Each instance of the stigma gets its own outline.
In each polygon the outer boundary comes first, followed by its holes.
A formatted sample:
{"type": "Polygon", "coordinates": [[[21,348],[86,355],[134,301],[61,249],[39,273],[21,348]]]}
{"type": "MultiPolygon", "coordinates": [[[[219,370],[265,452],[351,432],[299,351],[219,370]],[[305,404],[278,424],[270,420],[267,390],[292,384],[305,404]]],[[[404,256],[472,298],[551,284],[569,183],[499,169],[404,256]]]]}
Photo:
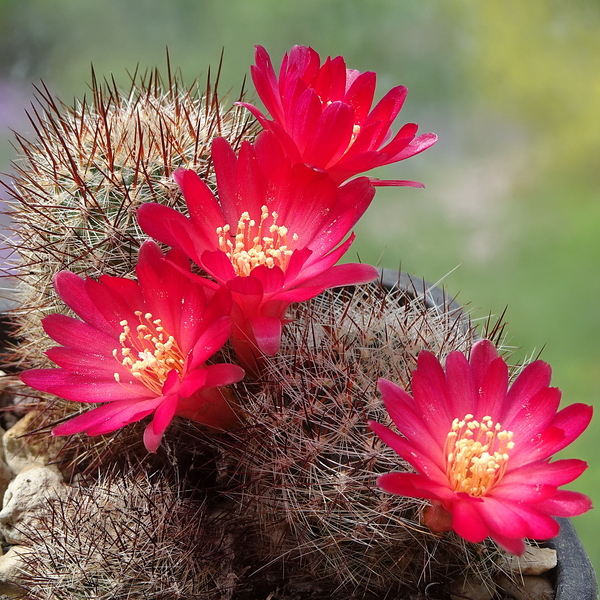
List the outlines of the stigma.
{"type": "MultiPolygon", "coordinates": [[[[121,348],[113,350],[113,357],[139,381],[157,395],[161,395],[163,385],[169,373],[174,369],[182,376],[185,362],[185,358],[175,338],[165,330],[160,319],[153,319],[153,314],[134,311],[140,322],[132,328],[126,320],[121,321],[122,332],[119,337],[121,348]]],[[[114,373],[115,381],[120,382],[120,373],[114,373]]]]}
{"type": "Polygon", "coordinates": [[[514,447],[513,432],[503,430],[501,424],[494,423],[490,416],[485,416],[479,421],[475,420],[472,414],[467,414],[462,420],[454,419],[451,430],[447,436],[444,452],[446,457],[446,473],[450,483],[456,492],[463,492],[476,497],[485,496],[503,476],[506,470],[510,452],[514,447]]]}
{"type": "Polygon", "coordinates": [[[256,266],[264,265],[269,268],[278,267],[285,271],[290,257],[293,252],[289,244],[289,238],[293,242],[298,240],[297,234],[289,235],[288,228],[277,224],[278,214],[274,211],[269,213],[267,206],[262,205],[259,223],[251,218],[248,212],[243,213],[238,221],[235,235],[231,233],[231,228],[229,224],[217,228],[216,232],[219,239],[219,247],[228,257],[231,261],[237,276],[248,276],[256,266]]]}

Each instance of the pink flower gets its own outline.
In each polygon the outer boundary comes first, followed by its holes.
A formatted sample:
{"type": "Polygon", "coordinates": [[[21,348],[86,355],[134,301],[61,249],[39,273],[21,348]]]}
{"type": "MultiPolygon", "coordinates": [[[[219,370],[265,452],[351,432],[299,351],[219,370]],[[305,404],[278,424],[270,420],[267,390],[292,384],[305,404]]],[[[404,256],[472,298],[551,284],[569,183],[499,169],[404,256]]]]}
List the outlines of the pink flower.
{"type": "Polygon", "coordinates": [[[196,173],[190,170],[179,169],[173,174],[187,202],[189,217],[160,204],[144,204],[138,211],[138,221],[145,232],[160,241],[182,250],[216,280],[212,287],[225,286],[231,291],[234,303],[232,311],[232,343],[245,368],[255,369],[256,348],[268,356],[278,352],[285,311],[292,302],[304,301],[317,295],[327,288],[369,281],[377,277],[377,269],[359,264],[335,265],[353,241],[354,235],[344,239],[371,202],[375,191],[367,178],[358,178],[338,188],[327,175],[300,164],[292,165],[271,133],[262,131],[254,144],[244,142],[238,158],[224,138],[215,138],[212,153],[218,185],[218,200],[196,173]]]}
{"type": "MultiPolygon", "coordinates": [[[[411,157],[427,149],[437,141],[437,136],[429,133],[416,137],[417,124],[406,124],[392,137],[391,125],[401,109],[407,94],[407,89],[401,85],[392,89],[371,110],[376,84],[376,74],[347,69],[343,57],[327,58],[322,66],[317,52],[305,46],[295,46],[283,58],[278,80],[267,52],[262,46],[256,46],[256,65],[251,67],[251,75],[258,94],[271,116],[271,121],[256,107],[247,103],[240,103],[250,110],[264,128],[277,136],[294,163],[304,163],[315,168],[326,170],[336,183],[340,183],[357,174],[411,157]]],[[[423,187],[419,183],[408,181],[379,181],[377,185],[405,185],[423,187]]]]}
{"type": "Polygon", "coordinates": [[[46,354],[60,367],[56,369],[33,369],[21,374],[21,380],[31,387],[77,402],[106,403],[57,426],[53,431],[53,435],[68,435],[83,431],[92,436],[108,433],[154,413],[153,419],[145,429],[144,443],[149,452],[155,452],[165,430],[176,414],[211,426],[223,428],[235,422],[235,415],[218,388],[239,381],[245,374],[240,367],[230,364],[206,365],[206,361],[225,344],[229,335],[231,301],[224,290],[208,300],[202,287],[195,284],[184,273],[189,267],[189,261],[178,251],[172,251],[164,258],[158,246],[150,241],[142,245],[136,270],[138,281],[103,275],[98,282],[90,279],[84,280],[69,271],[58,272],[54,280],[56,292],[81,320],[60,314],[53,314],[43,319],[43,326],[47,334],[61,345],[50,349],[46,354]]]}
{"type": "Polygon", "coordinates": [[[390,415],[402,436],[382,425],[371,421],[370,426],[384,442],[390,446],[415,469],[417,473],[389,473],[379,477],[378,485],[389,493],[432,500],[432,506],[426,510],[424,520],[435,532],[453,530],[469,542],[480,542],[489,536],[509,552],[520,555],[524,552],[523,538],[548,539],[558,534],[559,526],[552,516],[568,517],[582,514],[592,507],[590,499],[582,494],[557,488],[577,478],[588,467],[584,461],[573,459],[550,462],[550,458],[573,441],[585,430],[592,416],[592,406],[573,404],[557,412],[561,395],[557,388],[549,387],[551,370],[547,363],[539,361],[529,364],[509,387],[508,367],[489,340],[481,340],[473,346],[469,362],[461,352],[453,352],[447,357],[445,373],[435,356],[425,351],[420,353],[412,382],[413,397],[389,381],[381,379],[378,385],[390,415]]]}

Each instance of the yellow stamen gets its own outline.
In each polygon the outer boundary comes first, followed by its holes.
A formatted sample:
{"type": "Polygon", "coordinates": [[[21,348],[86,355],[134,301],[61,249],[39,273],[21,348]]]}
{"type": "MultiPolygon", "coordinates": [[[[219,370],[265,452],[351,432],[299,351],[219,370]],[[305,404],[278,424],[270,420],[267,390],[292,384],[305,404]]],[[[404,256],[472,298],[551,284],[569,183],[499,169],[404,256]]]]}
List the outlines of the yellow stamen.
{"type": "MultiPolygon", "coordinates": [[[[293,250],[289,248],[288,236],[289,232],[288,227],[277,225],[278,214],[274,211],[269,214],[267,206],[262,206],[259,224],[251,218],[248,212],[243,213],[238,221],[235,235],[231,234],[231,227],[228,223],[222,227],[217,228],[216,232],[219,239],[219,247],[230,259],[237,275],[246,277],[257,265],[264,265],[269,268],[278,267],[285,271],[293,250]],[[265,224],[268,220],[272,220],[270,225],[265,224]]],[[[299,240],[297,234],[293,234],[290,240],[295,241],[299,240]]]]}
{"type": "MultiPolygon", "coordinates": [[[[137,311],[133,313],[139,318],[139,324],[132,329],[126,320],[120,321],[123,331],[118,338],[121,345],[120,354],[118,349],[113,350],[112,354],[117,361],[130,372],[132,376],[158,395],[162,394],[162,387],[170,371],[175,370],[182,376],[185,358],[176,340],[166,332],[160,319],[153,319],[153,314],[137,311]]],[[[115,381],[120,382],[120,373],[114,373],[115,381]]]]}
{"type": "Polygon", "coordinates": [[[481,421],[475,420],[473,415],[467,414],[462,420],[454,419],[451,430],[447,436],[444,452],[446,457],[446,471],[450,484],[456,492],[464,492],[472,496],[480,497],[488,493],[503,476],[506,470],[509,457],[509,451],[514,449],[513,432],[504,430],[499,423],[494,423],[489,416],[483,417],[481,421]]]}

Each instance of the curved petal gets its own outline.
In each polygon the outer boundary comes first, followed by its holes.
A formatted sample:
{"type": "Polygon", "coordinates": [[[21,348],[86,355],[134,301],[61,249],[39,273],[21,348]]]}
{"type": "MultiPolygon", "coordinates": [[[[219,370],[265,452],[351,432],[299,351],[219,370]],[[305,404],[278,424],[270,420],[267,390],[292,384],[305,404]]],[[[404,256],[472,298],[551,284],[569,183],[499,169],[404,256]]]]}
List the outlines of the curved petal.
{"type": "Polygon", "coordinates": [[[75,274],[68,271],[61,271],[54,276],[53,283],[55,289],[57,293],[61,298],[77,315],[91,326],[109,336],[115,336],[115,327],[105,319],[95,306],[94,302],[90,299],[86,289],[84,280],[75,274]]]}
{"type": "Polygon", "coordinates": [[[373,421],[369,421],[369,426],[377,435],[381,440],[393,449],[413,467],[419,474],[444,487],[449,487],[447,476],[439,464],[434,462],[416,448],[408,441],[386,427],[373,421]]]}
{"type": "Polygon", "coordinates": [[[478,395],[474,380],[471,374],[469,363],[463,353],[459,352],[451,352],[446,359],[446,381],[448,404],[448,411],[457,418],[461,419],[468,414],[475,414],[477,418],[484,416],[478,414],[478,395]]]}
{"type": "Polygon", "coordinates": [[[514,483],[523,483],[535,481],[535,484],[549,484],[553,486],[559,486],[567,484],[573,481],[581,475],[588,466],[586,462],[578,459],[563,459],[551,463],[543,462],[537,462],[511,470],[509,460],[509,469],[502,479],[501,485],[511,485],[514,483]]]}
{"type": "Polygon", "coordinates": [[[278,318],[263,316],[255,316],[248,320],[249,325],[253,333],[256,342],[260,350],[268,356],[274,356],[279,350],[282,327],[282,321],[278,318]]]}
{"type": "Polygon", "coordinates": [[[479,389],[483,384],[484,378],[492,362],[498,358],[498,353],[496,348],[490,340],[486,339],[483,339],[478,341],[472,346],[469,360],[476,386],[479,389]]]}
{"type": "Polygon", "coordinates": [[[568,517],[577,516],[586,512],[592,508],[592,502],[590,498],[583,494],[577,492],[566,490],[559,490],[554,496],[535,505],[535,508],[539,511],[557,517],[568,517]]]}
{"type": "Polygon", "coordinates": [[[54,340],[63,346],[94,354],[105,355],[112,355],[112,351],[119,347],[118,335],[110,336],[92,326],[71,317],[57,313],[46,316],[42,320],[42,325],[45,332],[54,340]]]}
{"type": "Polygon", "coordinates": [[[444,440],[451,427],[452,422],[454,418],[461,418],[465,415],[458,416],[448,413],[449,401],[444,371],[434,355],[426,351],[421,351],[418,356],[418,366],[413,375],[412,386],[413,396],[417,404],[419,411],[435,438],[444,440]]]}
{"type": "Polygon", "coordinates": [[[393,494],[416,498],[445,501],[450,501],[454,499],[455,495],[449,488],[420,475],[412,473],[400,473],[392,472],[378,477],[377,484],[383,490],[393,494]]]}
{"type": "Polygon", "coordinates": [[[473,543],[478,543],[484,540],[490,533],[489,528],[486,524],[480,513],[482,502],[476,504],[470,499],[460,499],[453,503],[451,509],[453,530],[460,536],[473,543]]]}
{"type": "Polygon", "coordinates": [[[127,385],[116,382],[114,377],[100,378],[94,378],[87,375],[76,374],[62,369],[34,369],[23,372],[20,376],[22,381],[31,387],[43,391],[51,393],[68,400],[89,403],[109,402],[123,400],[142,400],[155,396],[146,387],[136,382],[127,385]]]}
{"type": "Polygon", "coordinates": [[[520,516],[520,514],[513,510],[511,504],[498,499],[495,497],[483,497],[483,502],[477,505],[477,511],[483,519],[488,527],[493,533],[497,533],[504,537],[511,538],[522,538],[527,537],[529,530],[528,522],[520,516]]]}
{"type": "Polygon", "coordinates": [[[504,410],[498,420],[503,424],[512,422],[516,413],[520,411],[538,391],[549,386],[551,378],[551,370],[550,365],[542,361],[536,361],[526,366],[517,378],[508,391],[504,410]]]}
{"type": "Polygon", "coordinates": [[[153,419],[146,428],[143,436],[144,444],[148,452],[155,453],[160,443],[164,432],[171,422],[175,414],[178,399],[177,395],[170,395],[165,397],[160,405],[156,409],[153,419]]]}
{"type": "Polygon", "coordinates": [[[153,398],[142,402],[129,400],[105,404],[99,407],[81,414],[54,428],[51,433],[57,436],[70,435],[80,432],[85,432],[89,435],[99,435],[112,432],[130,423],[140,420],[153,411],[163,399],[153,398]]]}
{"type": "Polygon", "coordinates": [[[237,382],[243,379],[245,375],[244,369],[237,365],[225,363],[218,363],[206,367],[207,376],[205,384],[205,387],[220,387],[229,385],[237,382]]]}
{"type": "Polygon", "coordinates": [[[209,243],[214,241],[216,228],[226,224],[220,205],[204,181],[201,180],[197,173],[192,170],[179,168],[174,171],[173,178],[180,188],[184,196],[191,220],[195,224],[200,236],[206,231],[204,235],[204,241],[209,243]]]}
{"type": "Polygon", "coordinates": [[[478,364],[477,369],[481,368],[480,372],[474,371],[475,386],[479,391],[479,411],[481,417],[488,415],[494,420],[503,413],[503,406],[506,399],[509,377],[508,367],[505,361],[501,358],[494,358],[488,365],[483,373],[482,363],[478,364]]]}

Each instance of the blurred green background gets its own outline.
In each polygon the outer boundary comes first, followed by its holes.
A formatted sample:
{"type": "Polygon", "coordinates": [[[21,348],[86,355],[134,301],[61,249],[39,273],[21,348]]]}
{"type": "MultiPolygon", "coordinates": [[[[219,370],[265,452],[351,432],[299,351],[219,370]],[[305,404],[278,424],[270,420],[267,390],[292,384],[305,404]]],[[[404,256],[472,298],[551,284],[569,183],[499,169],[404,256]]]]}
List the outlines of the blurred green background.
{"type": "MultiPolygon", "coordinates": [[[[411,90],[399,121],[420,123],[420,131],[435,131],[441,139],[430,151],[381,172],[389,177],[424,181],[426,190],[381,188],[369,212],[357,228],[357,240],[350,258],[413,272],[442,285],[481,318],[507,310],[509,343],[517,348],[517,360],[539,353],[554,366],[554,384],[562,389],[565,402],[595,403],[600,386],[600,196],[600,5],[594,0],[506,0],[486,3],[480,0],[412,1],[394,0],[220,0],[0,0],[0,171],[9,171],[11,129],[33,136],[24,114],[32,95],[32,84],[43,79],[52,92],[68,103],[87,91],[91,62],[99,76],[112,75],[126,87],[128,70],[165,65],[165,48],[190,82],[218,64],[222,48],[226,51],[220,89],[238,91],[253,59],[253,44],[265,45],[277,65],[283,53],[295,44],[312,45],[322,56],[342,54],[353,69],[377,71],[379,95],[401,82],[411,90]]],[[[600,416],[583,436],[563,454],[586,459],[591,466],[574,486],[599,501],[600,458],[597,450],[600,416]]],[[[593,511],[574,520],[597,571],[600,567],[600,512],[593,511]]]]}

